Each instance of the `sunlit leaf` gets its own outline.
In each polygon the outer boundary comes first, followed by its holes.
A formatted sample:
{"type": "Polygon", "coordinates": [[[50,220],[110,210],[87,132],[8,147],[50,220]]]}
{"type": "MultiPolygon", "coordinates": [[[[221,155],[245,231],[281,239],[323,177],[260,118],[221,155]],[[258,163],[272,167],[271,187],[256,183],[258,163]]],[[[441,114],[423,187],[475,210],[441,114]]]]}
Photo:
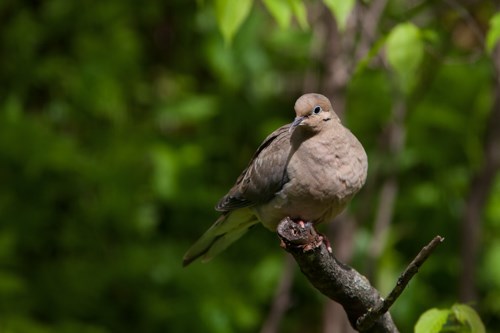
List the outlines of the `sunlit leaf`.
{"type": "Polygon", "coordinates": [[[440,197],[440,189],[438,185],[433,182],[422,182],[415,186],[412,191],[415,202],[418,205],[431,207],[437,204],[440,197]]]}
{"type": "Polygon", "coordinates": [[[436,30],[432,29],[421,29],[420,32],[422,40],[435,44],[436,43],[439,41],[439,36],[436,30]]]}
{"type": "Polygon", "coordinates": [[[268,299],[273,296],[279,280],[283,270],[283,262],[282,257],[278,256],[268,256],[255,265],[253,268],[251,278],[252,276],[251,282],[253,286],[253,294],[263,300],[268,299]]]}
{"type": "Polygon", "coordinates": [[[263,0],[263,3],[282,29],[285,29],[289,27],[292,14],[292,9],[289,0],[263,0]]]}
{"type": "Polygon", "coordinates": [[[346,24],[347,24],[347,20],[355,4],[355,0],[323,0],[323,1],[337,21],[338,26],[341,31],[345,30],[346,24]]]}
{"type": "Polygon", "coordinates": [[[500,287],[500,266],[496,263],[500,262],[500,243],[495,243],[487,249],[485,249],[484,262],[482,266],[483,270],[485,271],[484,275],[484,279],[493,286],[500,287]]]}
{"type": "Polygon", "coordinates": [[[487,51],[491,53],[495,47],[495,46],[500,39],[500,12],[494,15],[490,20],[490,25],[486,38],[486,45],[487,51]]]}
{"type": "Polygon", "coordinates": [[[379,53],[380,49],[385,45],[386,39],[387,38],[381,38],[373,44],[371,48],[357,64],[355,70],[355,74],[353,75],[357,75],[366,69],[371,60],[375,58],[379,53]]]}
{"type": "Polygon", "coordinates": [[[307,17],[307,12],[305,4],[300,0],[288,0],[292,9],[292,11],[295,16],[300,27],[305,30],[309,28],[307,17]]]}
{"type": "Polygon", "coordinates": [[[219,28],[224,38],[227,43],[231,42],[232,39],[246,18],[249,14],[254,0],[241,0],[237,1],[227,0],[216,0],[215,3],[216,14],[219,28]]]}
{"type": "Polygon", "coordinates": [[[195,123],[206,119],[214,115],[217,111],[216,109],[217,105],[215,97],[204,95],[197,95],[195,96],[189,96],[161,107],[158,111],[157,121],[160,126],[165,129],[178,127],[184,124],[195,123]]]}
{"type": "Polygon", "coordinates": [[[478,333],[485,333],[485,327],[476,311],[471,307],[465,304],[456,304],[452,306],[452,310],[456,317],[460,322],[465,324],[470,327],[471,332],[478,333]]]}
{"type": "Polygon", "coordinates": [[[154,169],[153,186],[158,196],[164,199],[170,199],[174,197],[177,192],[177,185],[178,168],[177,157],[174,151],[167,146],[159,145],[152,149],[151,153],[154,169]]]}
{"type": "Polygon", "coordinates": [[[440,309],[434,308],[429,310],[428,310],[421,315],[415,326],[414,333],[436,333],[440,332],[443,326],[446,322],[451,311],[440,309]]]}
{"type": "MultiPolygon", "coordinates": [[[[486,209],[486,215],[489,220],[493,226],[500,229],[500,177],[497,176],[495,181],[490,195],[489,202],[486,209]]],[[[493,265],[494,267],[498,267],[498,280],[495,280],[500,283],[500,265],[493,265]]],[[[498,246],[498,257],[500,260],[500,243],[497,242],[493,247],[498,246]]],[[[490,270],[493,267],[487,266],[490,270]]]]}
{"type": "Polygon", "coordinates": [[[422,41],[420,32],[418,27],[411,23],[402,23],[393,28],[387,39],[386,46],[386,51],[387,59],[390,65],[394,70],[401,84],[403,92],[408,93],[416,82],[415,78],[417,74],[417,71],[422,61],[424,50],[424,46],[422,41]]]}

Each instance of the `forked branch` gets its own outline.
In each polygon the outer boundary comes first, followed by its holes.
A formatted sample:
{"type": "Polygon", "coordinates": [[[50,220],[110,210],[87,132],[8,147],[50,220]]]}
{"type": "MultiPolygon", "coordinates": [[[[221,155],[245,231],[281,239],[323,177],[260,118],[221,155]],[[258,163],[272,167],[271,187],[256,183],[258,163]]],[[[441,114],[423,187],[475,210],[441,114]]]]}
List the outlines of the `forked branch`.
{"type": "Polygon", "coordinates": [[[438,235],[425,247],[420,252],[403,273],[398,280],[396,286],[385,300],[381,297],[379,292],[370,283],[365,277],[352,268],[338,261],[328,250],[323,241],[323,236],[317,233],[311,223],[299,224],[286,217],[280,223],[277,230],[278,235],[282,241],[282,245],[296,260],[301,270],[313,285],[317,289],[326,296],[342,305],[352,326],[360,332],[399,332],[388,311],[390,307],[399,296],[423,263],[429,256],[438,244],[445,240],[438,235]]]}

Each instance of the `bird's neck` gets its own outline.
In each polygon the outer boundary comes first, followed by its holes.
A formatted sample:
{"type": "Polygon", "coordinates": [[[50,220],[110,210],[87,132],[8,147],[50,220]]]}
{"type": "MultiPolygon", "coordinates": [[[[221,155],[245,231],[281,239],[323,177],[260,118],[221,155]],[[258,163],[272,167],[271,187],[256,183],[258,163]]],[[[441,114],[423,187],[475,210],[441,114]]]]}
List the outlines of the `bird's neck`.
{"type": "Polygon", "coordinates": [[[333,140],[337,137],[344,136],[345,128],[337,121],[333,119],[330,121],[324,123],[322,127],[314,130],[310,128],[300,127],[296,128],[293,132],[291,136],[291,141],[292,147],[298,148],[298,146],[312,138],[318,139],[321,141],[327,141],[333,140]]]}
{"type": "Polygon", "coordinates": [[[314,137],[319,133],[309,128],[298,126],[293,132],[290,138],[292,149],[296,150],[301,145],[306,141],[314,137]]]}

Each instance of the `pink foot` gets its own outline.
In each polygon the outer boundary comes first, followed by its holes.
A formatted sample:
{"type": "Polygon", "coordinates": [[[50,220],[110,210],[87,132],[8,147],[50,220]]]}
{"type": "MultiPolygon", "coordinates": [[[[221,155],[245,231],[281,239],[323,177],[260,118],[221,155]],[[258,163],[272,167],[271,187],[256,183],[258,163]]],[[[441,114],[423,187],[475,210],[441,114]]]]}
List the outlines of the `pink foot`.
{"type": "Polygon", "coordinates": [[[320,242],[323,242],[325,245],[327,249],[327,250],[330,254],[333,253],[330,241],[329,240],[326,236],[325,234],[319,233],[318,232],[320,242]]]}
{"type": "Polygon", "coordinates": [[[331,244],[328,238],[324,235],[322,235],[322,240],[327,248],[328,252],[331,254],[333,252],[332,249],[331,244]]]}

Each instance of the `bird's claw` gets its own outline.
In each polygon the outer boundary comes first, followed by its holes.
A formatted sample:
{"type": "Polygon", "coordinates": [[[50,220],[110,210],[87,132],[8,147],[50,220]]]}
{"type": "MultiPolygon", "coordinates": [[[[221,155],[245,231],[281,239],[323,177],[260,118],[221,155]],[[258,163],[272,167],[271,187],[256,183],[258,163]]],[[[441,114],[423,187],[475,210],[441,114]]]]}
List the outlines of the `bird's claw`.
{"type": "Polygon", "coordinates": [[[325,235],[321,234],[320,235],[320,241],[322,241],[325,245],[327,249],[327,250],[331,255],[333,252],[330,241],[329,240],[325,235]]]}
{"type": "Polygon", "coordinates": [[[280,239],[280,247],[284,249],[287,249],[286,243],[282,240],[284,239],[280,239]]]}

